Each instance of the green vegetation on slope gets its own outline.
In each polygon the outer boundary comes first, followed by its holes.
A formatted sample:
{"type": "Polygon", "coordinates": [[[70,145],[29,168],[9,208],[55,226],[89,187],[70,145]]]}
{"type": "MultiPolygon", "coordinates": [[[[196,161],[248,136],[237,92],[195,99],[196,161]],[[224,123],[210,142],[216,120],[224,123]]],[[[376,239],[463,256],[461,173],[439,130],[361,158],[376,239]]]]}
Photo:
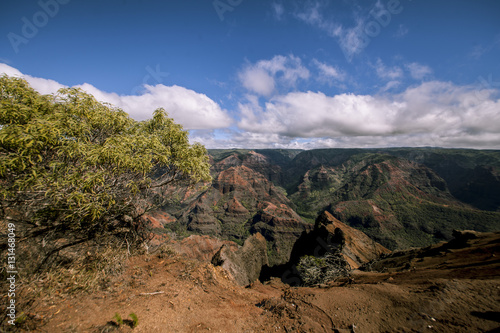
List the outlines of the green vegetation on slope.
{"type": "MultiPolygon", "coordinates": [[[[500,229],[500,213],[482,211],[466,205],[455,199],[448,191],[446,182],[425,166],[400,158],[386,154],[370,152],[351,156],[340,165],[325,168],[323,164],[308,171],[295,193],[290,196],[297,208],[297,212],[305,219],[311,220],[322,210],[327,209],[342,221],[363,231],[386,247],[393,249],[414,246],[423,246],[450,238],[453,229],[472,229],[481,231],[496,230],[500,229]]],[[[326,155],[321,151],[320,156],[326,155]]]]}
{"type": "MultiPolygon", "coordinates": [[[[452,229],[500,230],[500,214],[496,210],[496,202],[500,200],[497,168],[500,163],[500,152],[455,149],[421,148],[390,148],[386,149],[323,149],[304,151],[270,150],[209,150],[218,165],[214,174],[231,167],[242,165],[253,170],[255,174],[246,179],[252,188],[231,189],[219,198],[210,191],[208,197],[218,202],[212,209],[220,224],[222,237],[231,237],[241,243],[247,234],[244,228],[252,228],[250,232],[254,232],[258,229],[266,234],[273,245],[269,250],[277,257],[274,238],[285,232],[272,225],[271,221],[251,221],[258,211],[257,206],[267,200],[262,195],[258,198],[252,198],[247,195],[262,185],[254,180],[262,176],[275,184],[274,188],[282,190],[272,195],[274,204],[285,204],[299,214],[303,221],[313,223],[320,212],[328,210],[342,221],[363,231],[387,247],[392,249],[426,245],[450,238],[452,229]],[[226,216],[223,206],[235,194],[241,204],[250,211],[250,216],[226,216]],[[478,209],[486,206],[493,208],[491,213],[478,209]],[[468,200],[456,200],[459,193],[468,200]],[[488,199],[480,193],[488,193],[488,199]]],[[[208,221],[210,217],[206,216],[201,220],[208,221]]]]}

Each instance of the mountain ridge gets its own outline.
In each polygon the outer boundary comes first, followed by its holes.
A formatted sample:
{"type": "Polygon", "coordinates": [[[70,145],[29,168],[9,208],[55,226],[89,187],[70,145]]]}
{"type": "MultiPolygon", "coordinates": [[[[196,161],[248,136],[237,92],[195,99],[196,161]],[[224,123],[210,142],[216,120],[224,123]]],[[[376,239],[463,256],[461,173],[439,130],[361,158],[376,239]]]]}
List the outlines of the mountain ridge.
{"type": "Polygon", "coordinates": [[[234,241],[241,245],[250,234],[260,233],[267,239],[270,264],[279,264],[287,261],[294,243],[303,231],[308,231],[319,213],[325,210],[344,223],[360,230],[389,249],[400,249],[415,246],[425,246],[451,238],[452,229],[474,229],[480,231],[494,231],[500,229],[500,193],[500,170],[500,150],[445,149],[441,148],[393,148],[353,149],[348,148],[308,150],[265,149],[209,150],[213,182],[191,190],[176,188],[179,204],[164,208],[176,221],[166,224],[168,230],[176,231],[177,235],[206,234],[234,241]],[[465,195],[467,188],[486,195],[465,195]]]}

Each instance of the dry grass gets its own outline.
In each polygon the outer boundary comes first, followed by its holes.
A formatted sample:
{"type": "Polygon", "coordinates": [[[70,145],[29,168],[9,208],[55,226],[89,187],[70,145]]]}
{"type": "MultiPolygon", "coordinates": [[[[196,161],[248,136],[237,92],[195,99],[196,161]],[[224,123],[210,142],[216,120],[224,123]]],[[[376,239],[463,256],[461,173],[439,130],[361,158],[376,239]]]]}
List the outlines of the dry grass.
{"type": "MultiPolygon", "coordinates": [[[[40,273],[20,275],[17,281],[16,302],[18,311],[15,331],[29,331],[44,325],[50,318],[45,315],[41,315],[34,310],[40,307],[47,308],[73,298],[79,298],[86,294],[95,294],[99,292],[112,292],[117,291],[117,282],[126,270],[129,263],[128,257],[141,255],[147,262],[156,258],[167,258],[175,255],[175,251],[168,244],[162,244],[148,251],[143,246],[135,244],[134,245],[115,239],[110,239],[99,243],[89,243],[63,251],[58,255],[57,264],[40,273]]],[[[2,332],[4,321],[0,321],[0,332],[2,332]]],[[[0,311],[5,312],[5,306],[0,305],[0,311]]],[[[131,324],[136,320],[130,320],[131,324]]]]}
{"type": "Polygon", "coordinates": [[[82,291],[89,292],[105,288],[112,277],[122,272],[128,255],[127,250],[114,244],[110,244],[91,251],[87,251],[85,256],[78,258],[69,265],[53,268],[45,272],[37,274],[31,277],[23,278],[21,282],[26,286],[28,291],[37,295],[51,296],[54,294],[69,294],[82,291]]]}
{"type": "MultiPolygon", "coordinates": [[[[90,293],[111,288],[111,281],[123,272],[127,264],[127,258],[130,254],[126,246],[114,239],[100,244],[95,243],[82,245],[61,252],[58,257],[59,263],[42,272],[34,274],[20,274],[16,282],[16,308],[18,309],[16,330],[29,331],[43,323],[45,319],[38,316],[31,310],[42,304],[54,304],[63,299],[74,297],[83,293],[90,293]]],[[[0,311],[5,312],[5,306],[1,305],[0,311]]],[[[25,265],[31,265],[29,261],[25,265]]]]}

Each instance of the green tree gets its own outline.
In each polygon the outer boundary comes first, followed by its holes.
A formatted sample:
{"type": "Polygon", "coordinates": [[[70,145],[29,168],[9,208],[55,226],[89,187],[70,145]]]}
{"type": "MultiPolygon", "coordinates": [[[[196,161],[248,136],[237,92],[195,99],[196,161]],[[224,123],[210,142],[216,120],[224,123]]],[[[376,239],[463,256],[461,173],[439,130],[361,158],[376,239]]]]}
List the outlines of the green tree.
{"type": "Polygon", "coordinates": [[[36,239],[40,242],[40,259],[43,263],[52,255],[67,247],[105,236],[120,234],[139,236],[141,216],[149,210],[165,203],[164,191],[169,185],[190,184],[210,180],[209,166],[206,150],[201,144],[189,144],[187,131],[168,117],[164,109],[157,109],[151,119],[139,122],[132,119],[123,111],[108,104],[99,102],[92,96],[79,89],[71,88],[60,89],[56,95],[41,95],[29,86],[25,80],[4,75],[0,79],[0,217],[3,224],[15,223],[20,242],[36,239]]]}

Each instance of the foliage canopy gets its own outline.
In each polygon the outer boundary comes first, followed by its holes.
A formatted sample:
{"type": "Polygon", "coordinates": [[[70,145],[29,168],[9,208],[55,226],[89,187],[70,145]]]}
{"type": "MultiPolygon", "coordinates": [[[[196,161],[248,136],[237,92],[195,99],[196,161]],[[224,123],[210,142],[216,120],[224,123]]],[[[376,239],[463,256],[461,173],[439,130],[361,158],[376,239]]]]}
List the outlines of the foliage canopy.
{"type": "Polygon", "coordinates": [[[0,220],[18,223],[18,228],[23,227],[23,238],[44,236],[44,240],[65,240],[55,249],[122,230],[133,231],[140,216],[153,207],[163,204],[166,198],[162,194],[162,189],[175,183],[194,183],[210,180],[208,158],[205,148],[199,144],[189,144],[187,131],[173,121],[162,108],[155,110],[152,119],[138,122],[132,119],[122,110],[105,103],[100,103],[92,96],[79,89],[64,88],[54,95],[41,95],[29,86],[25,80],[4,75],[0,79],[0,220]]]}

